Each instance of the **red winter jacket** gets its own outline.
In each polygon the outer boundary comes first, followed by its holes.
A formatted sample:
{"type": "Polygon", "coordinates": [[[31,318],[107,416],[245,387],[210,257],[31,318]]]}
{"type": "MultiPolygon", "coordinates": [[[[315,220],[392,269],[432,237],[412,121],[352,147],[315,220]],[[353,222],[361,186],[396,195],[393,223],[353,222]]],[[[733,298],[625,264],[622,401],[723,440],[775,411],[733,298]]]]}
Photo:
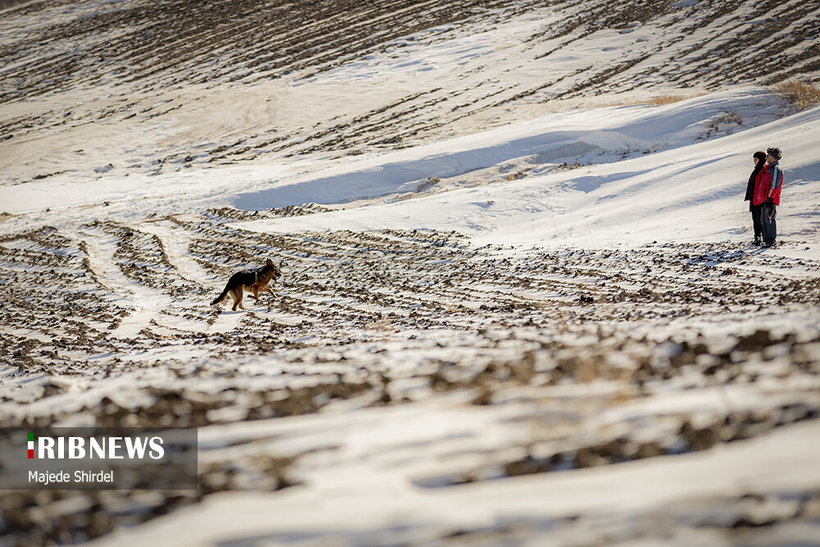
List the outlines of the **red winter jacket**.
{"type": "Polygon", "coordinates": [[[752,201],[753,205],[759,205],[765,202],[771,197],[775,205],[780,205],[780,198],[783,179],[783,172],[778,166],[778,161],[773,164],[767,164],[758,174],[755,181],[755,187],[752,201]]]}

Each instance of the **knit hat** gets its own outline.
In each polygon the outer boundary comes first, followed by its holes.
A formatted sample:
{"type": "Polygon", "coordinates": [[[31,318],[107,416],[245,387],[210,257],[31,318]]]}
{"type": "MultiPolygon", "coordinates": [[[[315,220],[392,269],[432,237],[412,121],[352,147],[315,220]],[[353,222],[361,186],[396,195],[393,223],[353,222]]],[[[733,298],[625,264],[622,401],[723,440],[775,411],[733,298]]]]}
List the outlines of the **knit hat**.
{"type": "Polygon", "coordinates": [[[767,154],[773,156],[776,160],[780,160],[782,156],[781,150],[776,147],[772,147],[767,149],[767,154]]]}
{"type": "Polygon", "coordinates": [[[761,161],[765,161],[766,157],[766,153],[762,151],[756,151],[753,155],[754,158],[756,158],[761,161]]]}

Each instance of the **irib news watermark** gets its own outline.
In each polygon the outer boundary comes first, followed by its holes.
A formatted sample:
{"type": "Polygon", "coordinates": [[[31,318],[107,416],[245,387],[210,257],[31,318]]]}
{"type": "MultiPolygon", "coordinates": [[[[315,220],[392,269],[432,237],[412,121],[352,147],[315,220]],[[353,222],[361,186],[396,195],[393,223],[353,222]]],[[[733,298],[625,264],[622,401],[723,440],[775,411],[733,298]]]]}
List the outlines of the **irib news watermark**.
{"type": "Polygon", "coordinates": [[[0,428],[0,490],[57,489],[139,489],[162,490],[197,490],[197,429],[179,429],[105,428],[55,428],[0,428]]]}

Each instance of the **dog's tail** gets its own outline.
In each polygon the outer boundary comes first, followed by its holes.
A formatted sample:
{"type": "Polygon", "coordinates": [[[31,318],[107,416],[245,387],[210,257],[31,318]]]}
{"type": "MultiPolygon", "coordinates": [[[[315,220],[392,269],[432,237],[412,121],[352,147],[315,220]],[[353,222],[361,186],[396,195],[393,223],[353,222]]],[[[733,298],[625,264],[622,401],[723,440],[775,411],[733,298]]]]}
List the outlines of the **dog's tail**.
{"type": "Polygon", "coordinates": [[[210,306],[215,306],[223,302],[227,298],[229,291],[229,283],[222,292],[216,299],[211,302],[210,306]]]}

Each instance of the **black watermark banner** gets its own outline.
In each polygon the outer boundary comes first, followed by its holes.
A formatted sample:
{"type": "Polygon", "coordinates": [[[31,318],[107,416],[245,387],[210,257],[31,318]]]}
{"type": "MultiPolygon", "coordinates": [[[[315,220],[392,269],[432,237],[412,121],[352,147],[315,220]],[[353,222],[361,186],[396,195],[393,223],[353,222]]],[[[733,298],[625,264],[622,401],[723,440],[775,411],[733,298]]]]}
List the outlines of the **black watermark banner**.
{"type": "Polygon", "coordinates": [[[116,428],[0,428],[0,490],[129,490],[133,489],[187,491],[197,490],[197,432],[195,428],[171,429],[116,428]]]}

